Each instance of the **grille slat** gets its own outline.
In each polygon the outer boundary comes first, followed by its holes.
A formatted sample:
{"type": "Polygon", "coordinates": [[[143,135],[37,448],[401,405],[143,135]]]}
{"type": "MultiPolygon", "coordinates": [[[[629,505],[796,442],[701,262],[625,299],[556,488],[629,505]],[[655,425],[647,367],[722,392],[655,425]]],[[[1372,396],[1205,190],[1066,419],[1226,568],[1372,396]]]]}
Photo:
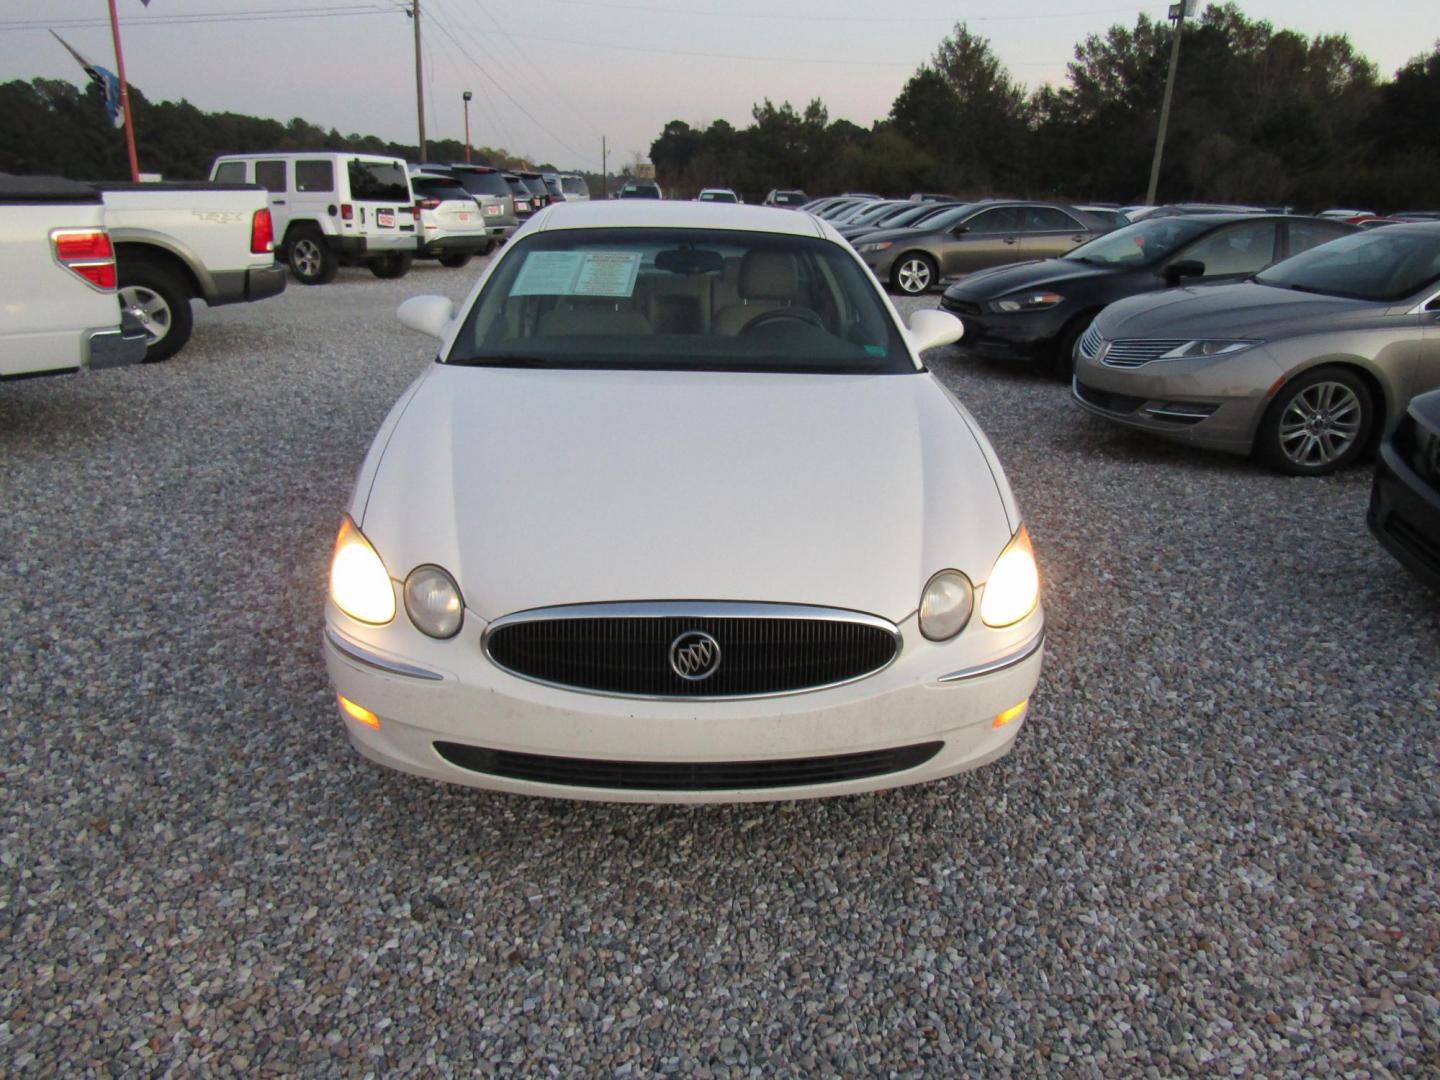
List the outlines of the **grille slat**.
{"type": "Polygon", "coordinates": [[[452,764],[471,771],[509,779],[550,784],[620,790],[685,791],[744,790],[791,787],[860,780],[918,767],[935,756],[944,745],[940,742],[833,756],[744,762],[643,762],[569,758],[489,749],[444,741],[433,744],[439,756],[452,764]]]}
{"type": "MultiPolygon", "coordinates": [[[[889,665],[899,650],[898,632],[883,620],[848,612],[809,616],[774,614],[715,614],[716,605],[705,605],[705,613],[586,615],[534,613],[499,621],[486,633],[484,646],[493,663],[515,675],[543,683],[595,693],[654,698],[727,698],[790,693],[843,683],[871,674],[889,665]],[[693,630],[712,636],[720,647],[721,661],[712,675],[699,681],[683,680],[670,666],[670,647],[677,637],[693,630]]],[[[744,605],[748,610],[785,605],[744,605]]]]}
{"type": "Polygon", "coordinates": [[[1186,344],[1189,339],[1117,339],[1112,341],[1101,362],[1111,367],[1138,367],[1155,360],[1167,353],[1186,344]]]}

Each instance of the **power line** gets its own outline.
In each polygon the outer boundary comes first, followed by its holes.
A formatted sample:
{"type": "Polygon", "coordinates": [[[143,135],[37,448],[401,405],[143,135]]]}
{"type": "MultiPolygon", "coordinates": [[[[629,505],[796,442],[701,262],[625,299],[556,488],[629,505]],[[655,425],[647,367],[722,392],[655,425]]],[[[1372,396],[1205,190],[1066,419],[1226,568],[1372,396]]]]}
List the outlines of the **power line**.
{"type": "MultiPolygon", "coordinates": [[[[882,23],[953,22],[953,17],[939,15],[914,17],[906,15],[856,16],[821,14],[799,14],[776,12],[747,12],[711,9],[681,9],[620,2],[613,0],[553,0],[553,2],[572,6],[591,7],[640,12],[648,14],[752,20],[820,21],[827,24],[840,23],[882,23]]],[[[1075,11],[1061,11],[1023,15],[967,15],[958,21],[973,22],[1066,18],[1134,11],[1134,7],[1075,11]]]]}
{"type": "Polygon", "coordinates": [[[443,23],[437,20],[431,21],[448,37],[455,46],[475,67],[480,74],[491,82],[500,93],[538,128],[577,158],[584,156],[566,141],[557,135],[537,119],[498,82],[483,67],[460,43],[443,23]]]}
{"type": "MultiPolygon", "coordinates": [[[[394,14],[400,9],[372,5],[350,5],[298,10],[264,9],[236,12],[198,13],[174,15],[137,16],[119,19],[121,26],[127,28],[193,24],[239,22],[259,22],[394,14]]],[[[50,19],[0,20],[0,29],[31,30],[44,30],[52,27],[77,29],[110,26],[107,18],[70,18],[66,19],[50,19]]]]}

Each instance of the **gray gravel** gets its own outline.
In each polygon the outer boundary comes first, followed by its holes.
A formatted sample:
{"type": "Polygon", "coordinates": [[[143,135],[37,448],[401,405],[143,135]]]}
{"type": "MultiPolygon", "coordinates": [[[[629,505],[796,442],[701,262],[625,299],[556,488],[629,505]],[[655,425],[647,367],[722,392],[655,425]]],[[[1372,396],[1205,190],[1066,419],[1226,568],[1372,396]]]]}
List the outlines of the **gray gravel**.
{"type": "Polygon", "coordinates": [[[1078,412],[1059,383],[945,350],[932,362],[992,435],[1031,524],[1046,580],[1052,645],[1040,692],[1015,753],[1002,763],[948,782],[876,796],[760,807],[646,808],[534,801],[442,786],[379,770],[350,751],[334,714],[318,649],[326,556],[356,467],[383,413],[428,356],[424,339],[398,328],[393,307],[415,292],[464,292],[475,265],[458,273],[424,265],[396,283],[358,272],[251,307],[198,312],[194,341],[172,362],[85,377],[0,385],[0,613],[7,627],[0,677],[0,1073],[100,1072],[780,1075],[943,1074],[1403,1076],[1440,1072],[1437,731],[1440,714],[1440,602],[1417,587],[1365,532],[1366,473],[1306,481],[1140,439],[1078,412]]]}

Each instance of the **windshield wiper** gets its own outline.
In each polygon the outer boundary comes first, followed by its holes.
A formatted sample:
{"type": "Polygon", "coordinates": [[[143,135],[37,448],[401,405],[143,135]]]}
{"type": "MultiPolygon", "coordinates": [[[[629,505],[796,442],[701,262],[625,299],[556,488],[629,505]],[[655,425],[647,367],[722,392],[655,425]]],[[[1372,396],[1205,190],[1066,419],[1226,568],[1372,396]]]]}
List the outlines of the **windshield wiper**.
{"type": "Polygon", "coordinates": [[[554,361],[545,357],[517,354],[498,354],[494,355],[479,355],[449,359],[446,363],[455,366],[464,366],[510,368],[541,368],[555,366],[554,361]]]}

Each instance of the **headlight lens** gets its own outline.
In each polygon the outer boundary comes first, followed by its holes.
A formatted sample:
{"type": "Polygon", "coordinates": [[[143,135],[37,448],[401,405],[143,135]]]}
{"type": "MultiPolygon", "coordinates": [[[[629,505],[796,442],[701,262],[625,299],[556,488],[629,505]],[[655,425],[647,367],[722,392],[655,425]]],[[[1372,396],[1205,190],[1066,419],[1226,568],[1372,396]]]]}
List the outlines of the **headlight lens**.
{"type": "Polygon", "coordinates": [[[392,584],[383,562],[360,530],[347,515],[343,522],[336,539],[330,571],[330,592],[333,602],[346,614],[359,621],[376,625],[388,623],[395,615],[395,602],[392,584]]]}
{"type": "Polygon", "coordinates": [[[1043,310],[1057,305],[1065,300],[1063,295],[1051,292],[1037,292],[999,299],[991,303],[992,310],[1001,313],[1012,313],[1026,311],[1043,310]]]}
{"type": "Polygon", "coordinates": [[[1262,343],[1257,340],[1215,339],[1200,339],[1189,341],[1159,356],[1161,360],[1225,355],[1237,353],[1262,343]]]}
{"type": "Polygon", "coordinates": [[[438,566],[426,565],[415,568],[407,577],[403,592],[406,611],[414,625],[422,632],[437,639],[447,639],[457,634],[462,625],[464,605],[458,586],[447,572],[438,566]]]}
{"type": "Polygon", "coordinates": [[[1004,627],[1019,621],[1028,615],[1036,606],[1039,596],[1039,578],[1028,531],[1023,525],[994,564],[983,589],[980,608],[982,621],[990,627],[1004,627]]]}
{"type": "Polygon", "coordinates": [[[893,241],[884,241],[882,242],[865,243],[858,246],[857,251],[862,254],[880,252],[888,249],[893,245],[893,241]]]}
{"type": "Polygon", "coordinates": [[[955,570],[942,570],[933,576],[924,588],[919,609],[919,625],[922,633],[928,640],[941,641],[954,637],[964,628],[973,610],[973,588],[967,575],[955,570]]]}

